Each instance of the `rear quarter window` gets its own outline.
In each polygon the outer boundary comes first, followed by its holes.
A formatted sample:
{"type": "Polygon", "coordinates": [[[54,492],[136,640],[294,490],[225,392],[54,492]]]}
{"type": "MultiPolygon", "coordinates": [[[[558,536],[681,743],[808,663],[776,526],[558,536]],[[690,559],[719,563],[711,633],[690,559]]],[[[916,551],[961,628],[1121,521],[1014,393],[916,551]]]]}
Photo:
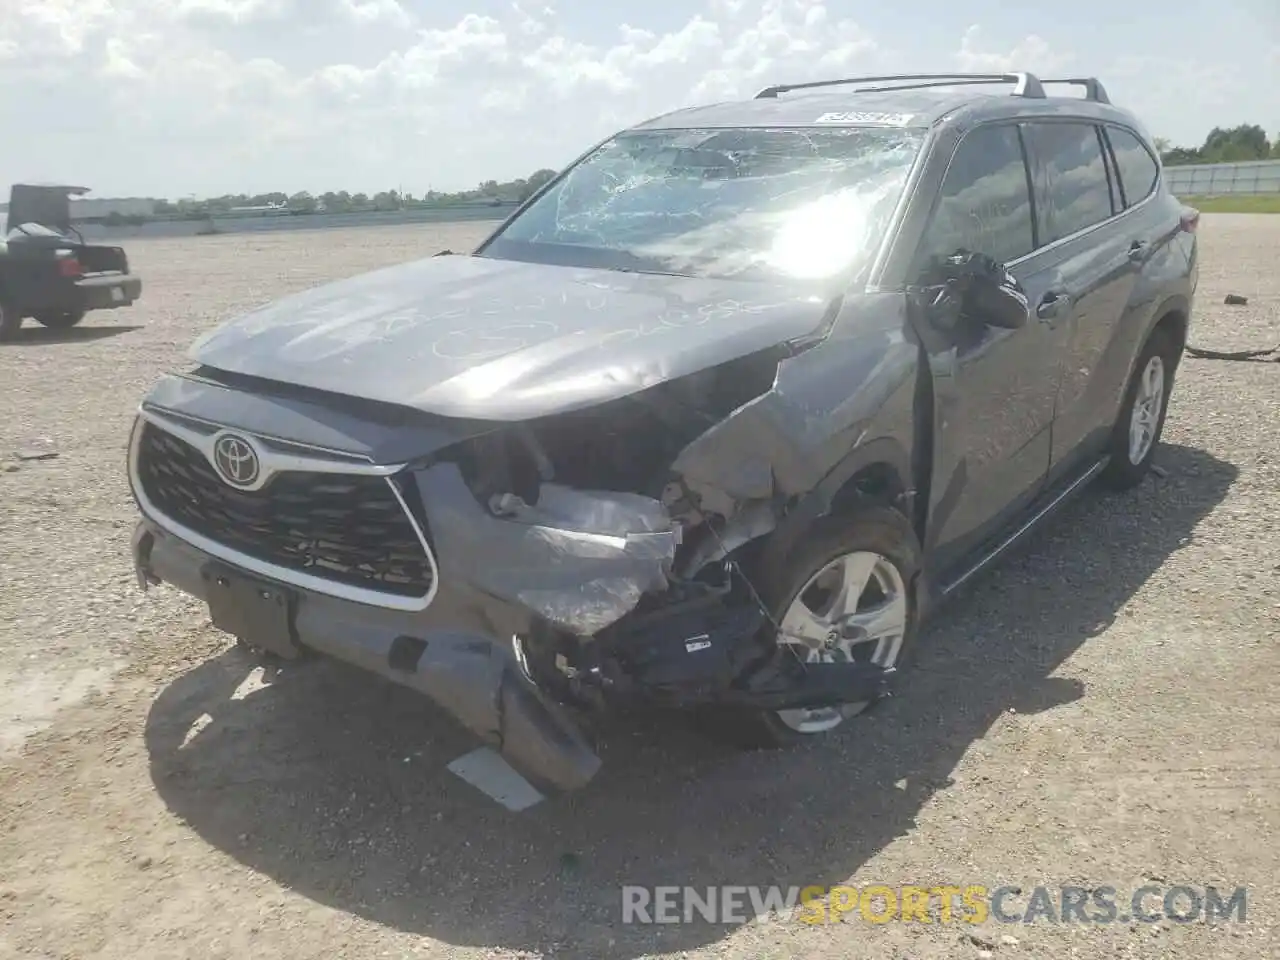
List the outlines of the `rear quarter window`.
{"type": "Polygon", "coordinates": [[[1150,196],[1156,185],[1159,170],[1157,162],[1142,141],[1131,132],[1117,127],[1107,127],[1107,134],[1117,166],[1126,208],[1131,207],[1150,196]]]}
{"type": "Polygon", "coordinates": [[[1106,220],[1113,215],[1111,190],[1098,130],[1093,124],[1085,122],[1032,122],[1025,127],[1029,143],[1044,169],[1043,196],[1037,196],[1041,244],[1052,243],[1106,220]]]}

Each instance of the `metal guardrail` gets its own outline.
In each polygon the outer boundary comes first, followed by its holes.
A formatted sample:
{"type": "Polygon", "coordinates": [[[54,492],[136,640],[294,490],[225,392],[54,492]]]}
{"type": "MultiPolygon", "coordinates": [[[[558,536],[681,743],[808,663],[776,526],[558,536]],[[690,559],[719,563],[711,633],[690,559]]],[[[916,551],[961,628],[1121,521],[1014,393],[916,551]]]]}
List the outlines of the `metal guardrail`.
{"type": "Polygon", "coordinates": [[[1280,159],[1235,163],[1164,166],[1164,179],[1175,196],[1202,196],[1280,194],[1280,159]]]}

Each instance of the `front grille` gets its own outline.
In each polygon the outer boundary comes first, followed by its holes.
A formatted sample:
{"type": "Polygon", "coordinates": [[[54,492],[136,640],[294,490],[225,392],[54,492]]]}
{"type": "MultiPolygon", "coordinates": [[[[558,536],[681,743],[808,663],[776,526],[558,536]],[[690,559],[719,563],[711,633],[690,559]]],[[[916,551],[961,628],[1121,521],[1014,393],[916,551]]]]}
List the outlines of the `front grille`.
{"type": "Polygon", "coordinates": [[[186,528],[239,553],[276,566],[341,584],[407,597],[426,597],[432,585],[433,569],[412,524],[385,478],[350,474],[281,472],[259,491],[238,490],[223,483],[199,449],[147,421],[138,440],[137,475],[144,494],[154,508],[186,528]]]}

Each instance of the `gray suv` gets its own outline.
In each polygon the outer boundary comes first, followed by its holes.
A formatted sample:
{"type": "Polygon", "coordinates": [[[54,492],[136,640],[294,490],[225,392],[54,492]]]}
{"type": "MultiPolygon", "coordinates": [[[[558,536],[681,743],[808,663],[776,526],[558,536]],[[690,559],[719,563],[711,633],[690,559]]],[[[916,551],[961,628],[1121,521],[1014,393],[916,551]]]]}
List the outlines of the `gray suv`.
{"type": "Polygon", "coordinates": [[[753,99],[681,110],[635,126],[590,149],[519,208],[472,253],[436,255],[287,297],[213,330],[191,348],[195,369],[163,378],[143,401],[130,441],[129,478],[142,515],[132,546],[141,586],[168,583],[207,602],[212,622],[267,657],[332,656],[422,691],[448,709],[542,789],[579,789],[601,765],[583,732],[599,711],[686,708],[744,743],[780,745],[829,732],[885,694],[905,666],[923,619],[945,598],[1089,482],[1132,488],[1149,470],[1187,334],[1197,276],[1196,213],[1169,194],[1151,138],[1092,78],[1049,82],[1025,73],[854,78],[766,89],[753,99]],[[1074,84],[1084,96],[1047,96],[1050,84],[1074,84]]]}

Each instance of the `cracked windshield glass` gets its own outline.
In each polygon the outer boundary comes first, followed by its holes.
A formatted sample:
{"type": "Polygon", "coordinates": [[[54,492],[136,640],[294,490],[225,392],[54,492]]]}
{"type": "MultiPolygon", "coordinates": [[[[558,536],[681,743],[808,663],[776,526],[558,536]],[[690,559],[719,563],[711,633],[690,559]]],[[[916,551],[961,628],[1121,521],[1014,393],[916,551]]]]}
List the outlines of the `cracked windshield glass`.
{"type": "Polygon", "coordinates": [[[923,131],[855,127],[834,129],[645,130],[618,136],[593,151],[500,234],[484,253],[503,258],[706,277],[756,279],[824,279],[840,276],[857,277],[871,262],[922,141],[923,131]]]}

